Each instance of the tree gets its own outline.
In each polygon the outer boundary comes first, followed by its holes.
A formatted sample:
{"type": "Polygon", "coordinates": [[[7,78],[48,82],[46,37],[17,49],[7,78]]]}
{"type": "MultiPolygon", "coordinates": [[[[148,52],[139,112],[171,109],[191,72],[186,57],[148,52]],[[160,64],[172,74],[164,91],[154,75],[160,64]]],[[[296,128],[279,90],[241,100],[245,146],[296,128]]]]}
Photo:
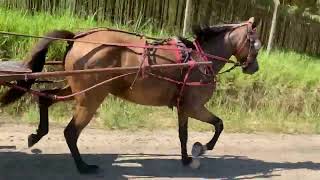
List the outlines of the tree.
{"type": "Polygon", "coordinates": [[[189,12],[191,8],[190,9],[191,5],[191,0],[187,0],[186,5],[184,17],[183,33],[183,36],[186,36],[187,29],[190,17],[190,12],[189,12]]]}
{"type": "Polygon", "coordinates": [[[292,6],[296,6],[297,8],[296,14],[301,15],[306,11],[312,14],[320,14],[320,0],[281,0],[281,4],[286,5],[292,6]]]}
{"type": "Polygon", "coordinates": [[[270,52],[272,47],[272,43],[275,32],[275,30],[277,22],[277,17],[278,7],[280,3],[279,0],[274,0],[274,11],[273,15],[271,28],[268,42],[267,51],[269,55],[270,52]]]}

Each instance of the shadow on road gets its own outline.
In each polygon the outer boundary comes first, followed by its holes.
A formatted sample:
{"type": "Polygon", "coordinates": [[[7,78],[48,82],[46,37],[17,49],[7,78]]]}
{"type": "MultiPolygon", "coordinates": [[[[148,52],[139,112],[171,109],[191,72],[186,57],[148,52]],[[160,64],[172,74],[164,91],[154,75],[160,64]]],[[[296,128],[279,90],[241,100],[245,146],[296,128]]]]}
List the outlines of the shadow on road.
{"type": "Polygon", "coordinates": [[[102,172],[98,175],[86,176],[82,176],[77,173],[70,154],[28,154],[20,152],[0,152],[0,179],[10,180],[17,179],[31,179],[35,180],[52,179],[66,179],[70,180],[75,179],[126,179],[126,176],[150,178],[156,177],[183,178],[211,178],[240,179],[244,176],[247,178],[268,177],[277,176],[277,171],[303,169],[320,170],[320,163],[307,162],[287,163],[267,162],[255,159],[250,159],[246,157],[236,156],[210,156],[206,157],[201,160],[201,168],[197,170],[193,170],[182,166],[178,155],[137,154],[98,154],[84,155],[84,159],[88,162],[100,165],[102,172]]]}

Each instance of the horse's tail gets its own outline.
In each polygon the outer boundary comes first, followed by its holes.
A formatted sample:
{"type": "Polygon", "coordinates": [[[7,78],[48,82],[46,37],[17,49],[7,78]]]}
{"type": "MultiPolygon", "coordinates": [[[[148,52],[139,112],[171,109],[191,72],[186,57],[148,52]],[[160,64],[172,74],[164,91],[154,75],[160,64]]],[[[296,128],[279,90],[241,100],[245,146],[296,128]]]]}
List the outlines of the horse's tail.
{"type": "MultiPolygon", "coordinates": [[[[29,55],[25,58],[23,62],[23,66],[29,68],[34,72],[41,72],[45,64],[46,55],[48,51],[49,46],[54,40],[55,42],[55,38],[61,39],[70,39],[74,38],[75,35],[71,32],[64,30],[57,30],[49,33],[44,36],[49,37],[51,37],[49,38],[42,38],[34,47],[29,55]]],[[[10,88],[9,90],[4,93],[4,95],[0,98],[0,102],[2,106],[5,106],[10,104],[21,98],[25,93],[26,92],[15,88],[10,88]]],[[[16,82],[18,86],[28,89],[30,89],[35,80],[20,80],[16,82]]],[[[69,48],[70,49],[73,43],[69,40],[69,45],[67,48],[67,52],[69,48]]]]}

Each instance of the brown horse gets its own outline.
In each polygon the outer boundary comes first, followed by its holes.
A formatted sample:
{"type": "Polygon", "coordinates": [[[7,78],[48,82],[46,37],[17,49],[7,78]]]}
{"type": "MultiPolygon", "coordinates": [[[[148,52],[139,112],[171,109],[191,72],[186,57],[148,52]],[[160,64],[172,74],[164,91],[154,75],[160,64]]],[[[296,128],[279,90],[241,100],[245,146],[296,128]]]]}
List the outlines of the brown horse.
{"type": "MultiPolygon", "coordinates": [[[[250,18],[246,23],[224,25],[202,28],[198,28],[195,32],[195,38],[197,43],[193,43],[183,38],[179,38],[162,42],[150,49],[112,45],[109,43],[121,43],[142,46],[146,45],[146,38],[125,32],[110,30],[96,30],[76,35],[67,31],[57,31],[47,34],[48,37],[74,39],[78,40],[70,43],[65,56],[65,70],[76,70],[111,67],[124,67],[146,65],[144,77],[136,79],[135,74],[121,78],[82,94],[75,96],[76,108],[74,115],[64,132],[65,138],[80,173],[96,173],[99,166],[86,164],[82,159],[77,146],[77,141],[80,134],[90,121],[105,97],[110,94],[141,105],[178,107],[179,136],[181,144],[182,163],[189,166],[195,161],[187,154],[188,121],[189,117],[211,124],[215,127],[214,137],[205,145],[195,142],[194,155],[198,156],[203,154],[207,150],[213,149],[223,129],[223,123],[221,119],[210,112],[204,106],[211,97],[215,87],[214,82],[203,86],[184,86],[182,97],[179,96],[182,86],[178,84],[152,76],[148,72],[181,82],[185,79],[188,69],[189,68],[152,70],[147,69],[148,64],[166,64],[175,63],[179,60],[189,61],[191,59],[203,62],[205,58],[197,53],[201,50],[208,54],[227,59],[234,55],[241,66],[244,73],[252,74],[258,71],[257,55],[261,45],[256,33],[254,19],[250,18]],[[183,47],[180,51],[160,49],[155,47],[176,47],[181,45],[196,50],[188,53],[183,47]],[[78,42],[80,41],[100,42],[102,44],[78,42]]],[[[81,91],[107,79],[120,75],[116,74],[101,73],[67,77],[69,88],[45,91],[55,94],[68,94],[81,91]]],[[[210,82],[227,62],[218,60],[209,55],[208,60],[212,61],[212,68],[196,67],[189,74],[188,81],[210,82]]],[[[33,50],[30,55],[25,61],[25,65],[35,72],[42,71],[45,61],[45,55],[52,40],[42,39],[33,50]]],[[[29,136],[29,146],[33,145],[48,133],[48,108],[54,101],[41,96],[39,100],[40,108],[40,122],[38,132],[29,136]]],[[[22,96],[23,92],[16,89],[11,89],[0,99],[3,105],[9,104],[22,96]]],[[[18,81],[18,85],[28,88],[35,82],[29,79],[28,81],[18,81]]]]}

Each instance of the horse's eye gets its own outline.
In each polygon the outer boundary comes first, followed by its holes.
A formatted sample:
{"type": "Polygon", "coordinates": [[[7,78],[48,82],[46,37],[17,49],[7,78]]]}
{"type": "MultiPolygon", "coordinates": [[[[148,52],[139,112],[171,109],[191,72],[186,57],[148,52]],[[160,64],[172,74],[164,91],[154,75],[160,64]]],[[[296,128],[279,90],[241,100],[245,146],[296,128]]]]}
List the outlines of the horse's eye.
{"type": "Polygon", "coordinates": [[[254,47],[256,50],[260,50],[261,46],[261,42],[258,40],[257,39],[254,43],[254,47]]]}

